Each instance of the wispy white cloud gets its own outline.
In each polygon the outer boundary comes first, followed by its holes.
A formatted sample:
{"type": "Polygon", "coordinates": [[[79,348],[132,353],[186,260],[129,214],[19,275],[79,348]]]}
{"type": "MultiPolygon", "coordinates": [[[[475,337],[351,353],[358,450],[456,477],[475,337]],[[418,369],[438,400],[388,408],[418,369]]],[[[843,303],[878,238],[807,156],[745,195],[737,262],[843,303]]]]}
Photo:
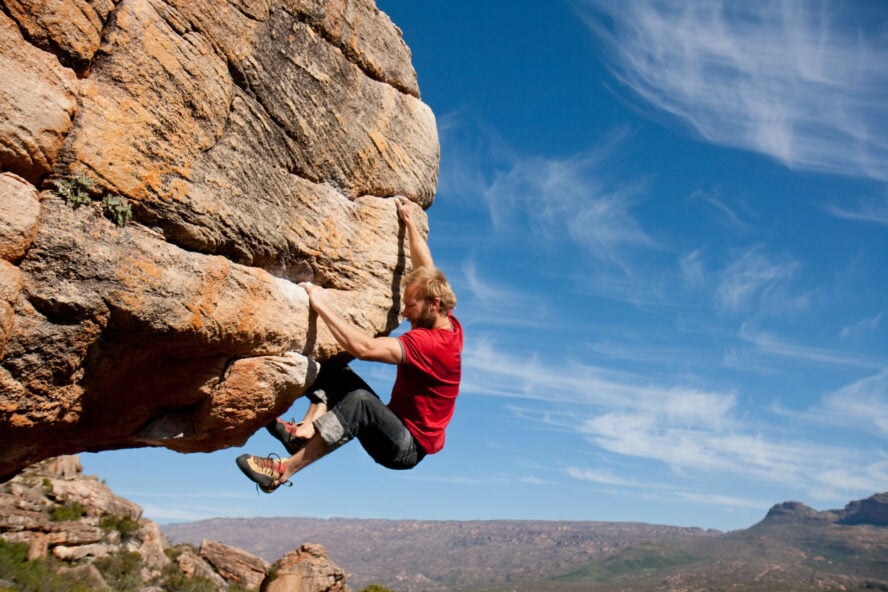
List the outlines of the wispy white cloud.
{"type": "Polygon", "coordinates": [[[728,496],[709,492],[691,491],[679,484],[672,484],[654,481],[629,479],[615,475],[611,472],[594,469],[575,467],[570,467],[566,469],[568,475],[576,479],[618,489],[621,496],[641,499],[672,502],[677,501],[720,506],[726,508],[736,508],[760,510],[768,508],[772,503],[734,496],[728,496]]]}
{"type": "Polygon", "coordinates": [[[735,403],[733,393],[711,393],[684,386],[665,387],[650,383],[646,378],[632,374],[576,362],[564,362],[556,366],[545,361],[537,354],[518,357],[502,351],[493,341],[481,339],[468,346],[463,357],[464,376],[462,386],[464,392],[547,402],[554,404],[597,406],[610,409],[645,409],[649,413],[671,418],[679,422],[702,423],[721,427],[728,411],[735,403]]]}
{"type": "Polygon", "coordinates": [[[730,429],[701,424],[682,425],[666,417],[639,412],[621,412],[607,413],[592,417],[582,425],[582,431],[598,448],[623,456],[657,461],[669,467],[677,476],[692,472],[697,475],[722,475],[726,478],[743,478],[752,482],[775,484],[814,492],[829,487],[836,497],[879,491],[884,485],[885,467],[883,463],[869,463],[856,449],[822,444],[812,440],[786,438],[778,435],[779,430],[762,425],[745,425],[735,416],[726,417],[722,423],[731,423],[730,429]]]}
{"type": "MultiPolygon", "coordinates": [[[[479,255],[463,265],[475,266],[476,275],[467,277],[470,282],[504,270],[491,268],[490,252],[500,248],[507,257],[494,261],[492,265],[512,264],[512,276],[549,281],[555,276],[570,283],[577,293],[602,297],[640,307],[664,303],[664,287],[677,280],[674,266],[650,261],[668,251],[671,245],[648,232],[640,220],[647,205],[651,177],[621,178],[618,165],[631,146],[632,129],[619,126],[581,152],[555,156],[517,153],[488,123],[468,113],[455,112],[444,116],[441,128],[442,157],[439,194],[443,199],[459,201],[477,234],[463,238],[479,255]],[[524,262],[534,268],[521,267],[524,262]]],[[[454,225],[453,234],[459,236],[469,225],[454,225]]],[[[519,291],[528,294],[538,286],[519,291]]],[[[519,307],[534,304],[525,300],[519,307]]]]}
{"type": "MultiPolygon", "coordinates": [[[[491,342],[466,351],[464,393],[514,398],[524,402],[509,408],[529,425],[546,425],[583,436],[598,452],[659,462],[674,474],[719,475],[821,492],[828,488],[838,496],[872,492],[886,467],[861,457],[859,449],[823,444],[817,440],[788,434],[776,414],[773,423],[763,419],[758,414],[740,406],[736,393],[703,390],[687,385],[662,386],[648,383],[642,376],[573,363],[548,364],[538,356],[522,361],[499,351],[491,342]],[[841,473],[847,479],[837,483],[830,479],[841,473]]],[[[888,372],[842,390],[824,402],[820,414],[841,408],[845,422],[854,422],[867,413],[870,424],[888,433],[888,407],[884,392],[888,379],[888,372]]],[[[585,469],[574,466],[566,469],[572,477],[614,487],[639,487],[641,482],[632,474],[618,475],[604,469],[585,469]]],[[[817,420],[813,413],[796,415],[801,420],[817,420]]],[[[760,507],[759,502],[752,502],[743,507],[760,507]]]]}
{"type": "Polygon", "coordinates": [[[164,505],[148,504],[143,507],[144,514],[153,520],[160,523],[190,522],[212,518],[220,516],[220,510],[225,512],[228,508],[213,508],[193,506],[190,507],[172,502],[173,505],[164,505]]]}
{"type": "Polygon", "coordinates": [[[404,478],[411,481],[422,482],[441,483],[451,485],[472,486],[492,484],[507,484],[512,479],[501,476],[494,476],[482,478],[466,476],[438,476],[416,475],[408,475],[404,478]]]}
{"type": "Polygon", "coordinates": [[[876,369],[881,367],[881,364],[867,357],[849,354],[844,352],[798,344],[781,338],[770,333],[758,330],[747,324],[742,324],[739,334],[740,339],[755,346],[757,351],[768,354],[796,360],[800,362],[821,364],[826,363],[841,366],[876,369]]]}
{"type": "Polygon", "coordinates": [[[236,516],[246,503],[256,497],[250,493],[240,493],[227,490],[203,490],[159,491],[130,490],[124,487],[114,492],[134,501],[143,508],[143,514],[160,523],[194,521],[223,516],[236,516]]]}
{"type": "Polygon", "coordinates": [[[766,502],[733,496],[729,496],[705,493],[680,492],[676,495],[682,499],[696,503],[721,506],[731,508],[748,508],[757,510],[770,507],[771,502],[766,502]]]}
{"type": "Polygon", "coordinates": [[[885,491],[885,484],[888,480],[888,462],[882,453],[874,462],[867,463],[861,466],[842,466],[823,471],[818,477],[822,488],[820,497],[842,499],[842,494],[847,491],[880,492],[885,491]]]}
{"type": "Polygon", "coordinates": [[[877,330],[881,324],[886,313],[881,312],[876,315],[866,318],[847,326],[843,327],[840,333],[843,339],[853,339],[862,335],[869,334],[877,330]]]}
{"type": "Polygon", "coordinates": [[[612,472],[606,470],[575,467],[568,467],[565,472],[573,478],[583,481],[587,481],[604,485],[636,488],[649,490],[650,489],[660,489],[669,488],[665,484],[654,481],[646,480],[636,480],[616,475],[612,472]]]}
{"type": "Polygon", "coordinates": [[[464,263],[462,269],[468,292],[467,296],[472,302],[473,316],[484,318],[485,326],[540,327],[546,326],[549,315],[548,306],[535,292],[528,291],[520,286],[506,285],[487,277],[482,277],[476,266],[475,262],[470,260],[464,263]]]}
{"type": "Polygon", "coordinates": [[[701,202],[712,206],[720,215],[723,220],[727,222],[729,226],[740,229],[746,228],[747,225],[734,210],[722,199],[717,190],[708,192],[698,189],[693,192],[689,198],[689,201],[696,202],[701,202]]]}
{"type": "Polygon", "coordinates": [[[450,199],[460,199],[469,204],[475,203],[478,197],[484,193],[491,182],[490,173],[482,164],[489,162],[501,165],[515,161],[517,157],[511,147],[506,143],[495,129],[482,119],[473,116],[468,111],[455,111],[439,115],[436,120],[442,149],[438,191],[450,199]]]}
{"type": "Polygon", "coordinates": [[[821,421],[836,424],[852,426],[873,431],[882,436],[888,436],[888,369],[884,369],[875,375],[862,379],[825,396],[821,406],[813,411],[821,421]]]}
{"type": "Polygon", "coordinates": [[[616,184],[610,183],[602,168],[606,155],[599,151],[561,159],[535,156],[514,160],[507,169],[499,172],[483,194],[496,229],[529,232],[534,238],[544,244],[555,245],[568,238],[585,251],[601,261],[623,267],[627,266],[626,252],[631,249],[655,247],[655,241],[646,234],[632,214],[632,210],[644,196],[646,186],[644,181],[616,184]]]}
{"type": "Polygon", "coordinates": [[[853,203],[835,204],[824,206],[824,209],[833,216],[844,219],[888,226],[888,194],[876,197],[862,198],[853,203]]]}
{"type": "Polygon", "coordinates": [[[511,149],[496,131],[484,122],[461,113],[445,115],[441,126],[442,164],[440,193],[474,202],[481,195],[498,237],[564,250],[565,242],[605,263],[621,267],[628,266],[628,253],[635,249],[656,247],[656,242],[643,230],[632,211],[645,197],[647,182],[643,179],[628,182],[614,180],[609,165],[631,134],[628,129],[616,129],[587,151],[565,156],[522,155],[511,149]]]}
{"type": "Polygon", "coordinates": [[[677,359],[683,361],[682,367],[711,367],[713,356],[709,354],[705,354],[697,347],[669,340],[657,343],[650,334],[632,332],[628,329],[623,332],[622,338],[614,339],[602,339],[585,343],[584,349],[604,363],[625,362],[643,366],[647,372],[652,373],[655,367],[665,368],[667,372],[675,371],[677,359]]]}
{"type": "MultiPolygon", "coordinates": [[[[839,466],[834,455],[827,461],[821,456],[827,449],[807,442],[795,442],[770,438],[751,432],[732,415],[722,418],[721,424],[731,423],[730,429],[721,428],[702,422],[683,424],[672,418],[641,412],[631,413],[613,412],[592,417],[583,424],[583,431],[598,447],[625,456],[656,460],[665,464],[678,473],[688,470],[711,473],[721,473],[798,486],[811,479],[809,471],[828,462],[830,467],[839,466]]],[[[836,450],[828,449],[830,454],[835,454],[836,450]]]]}
{"type": "Polygon", "coordinates": [[[742,3],[710,0],[686,2],[646,1],[615,3],[602,0],[576,0],[581,15],[609,50],[615,76],[646,102],[677,117],[710,142],[760,152],[794,168],[888,180],[888,103],[883,99],[888,88],[888,47],[868,20],[879,14],[879,4],[853,2],[840,6],[827,1],[807,2],[756,0],[742,3]]]}
{"type": "Polygon", "coordinates": [[[683,278],[691,285],[697,287],[701,287],[705,285],[705,279],[706,275],[705,268],[705,256],[703,250],[698,248],[684,255],[680,258],[679,265],[683,278]]]}
{"type": "Polygon", "coordinates": [[[794,292],[793,283],[801,269],[801,264],[789,255],[775,257],[766,253],[760,244],[737,253],[732,261],[723,269],[715,295],[718,306],[723,311],[733,314],[751,309],[760,314],[780,314],[790,311],[802,310],[808,306],[808,294],[794,292]]]}

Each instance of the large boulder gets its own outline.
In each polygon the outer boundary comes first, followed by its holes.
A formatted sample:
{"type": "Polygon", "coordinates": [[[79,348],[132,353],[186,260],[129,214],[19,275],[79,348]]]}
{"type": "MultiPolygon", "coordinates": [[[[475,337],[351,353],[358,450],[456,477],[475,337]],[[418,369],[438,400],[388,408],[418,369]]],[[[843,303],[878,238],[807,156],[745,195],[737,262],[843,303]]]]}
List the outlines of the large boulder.
{"type": "Polygon", "coordinates": [[[310,311],[301,280],[325,286],[343,315],[371,334],[386,334],[400,323],[399,282],[409,270],[408,247],[391,196],[406,195],[419,212],[432,204],[437,180],[439,150],[433,112],[421,101],[409,51],[398,28],[369,0],[0,0],[0,237],[0,478],[8,478],[33,462],[62,454],[151,445],[187,452],[210,451],[243,443],[254,431],[285,410],[313,379],[320,364],[343,353],[330,334],[310,311]],[[134,219],[114,215],[129,206],[134,219]]]}
{"type": "Polygon", "coordinates": [[[204,539],[201,544],[199,551],[199,556],[212,566],[219,575],[227,581],[234,583],[244,588],[251,589],[258,588],[266,578],[270,565],[267,561],[244,550],[219,542],[204,539]]]}
{"type": "Polygon", "coordinates": [[[269,574],[262,584],[260,592],[348,592],[348,588],[346,583],[347,575],[338,565],[331,561],[324,546],[317,544],[305,544],[295,550],[288,552],[271,566],[269,574]]]}
{"type": "Polygon", "coordinates": [[[214,588],[221,589],[227,588],[227,583],[217,571],[205,560],[192,550],[186,548],[176,559],[178,568],[186,577],[191,578],[199,577],[208,580],[212,583],[214,588]]]}

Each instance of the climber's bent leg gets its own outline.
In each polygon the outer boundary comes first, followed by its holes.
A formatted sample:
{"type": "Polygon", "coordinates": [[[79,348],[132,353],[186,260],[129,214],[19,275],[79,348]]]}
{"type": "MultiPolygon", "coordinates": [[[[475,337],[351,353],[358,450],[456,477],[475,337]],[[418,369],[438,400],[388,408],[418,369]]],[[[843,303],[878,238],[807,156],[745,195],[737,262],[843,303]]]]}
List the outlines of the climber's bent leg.
{"type": "Polygon", "coordinates": [[[323,403],[328,409],[334,407],[350,392],[361,389],[373,392],[371,387],[347,365],[338,365],[324,364],[321,369],[316,380],[306,392],[306,396],[311,403],[323,403]]]}
{"type": "Polygon", "coordinates": [[[376,462],[390,469],[409,469],[419,463],[425,455],[404,424],[379,398],[368,386],[350,391],[328,412],[314,422],[315,428],[328,450],[332,450],[357,437],[363,447],[376,462]]]}
{"type": "Polygon", "coordinates": [[[315,380],[303,395],[309,400],[309,405],[302,420],[298,422],[291,422],[278,418],[266,426],[269,433],[283,443],[288,452],[292,455],[305,445],[315,432],[313,422],[327,412],[328,408],[340,400],[348,391],[360,388],[370,388],[351,369],[339,362],[329,362],[323,364],[315,380]]]}

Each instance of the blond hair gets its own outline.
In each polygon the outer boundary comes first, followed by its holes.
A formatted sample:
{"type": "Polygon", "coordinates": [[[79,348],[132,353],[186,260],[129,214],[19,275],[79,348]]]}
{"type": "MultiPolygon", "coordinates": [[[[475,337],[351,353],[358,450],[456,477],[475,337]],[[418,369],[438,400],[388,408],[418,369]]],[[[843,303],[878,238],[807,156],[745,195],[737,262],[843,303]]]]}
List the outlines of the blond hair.
{"type": "Polygon", "coordinates": [[[416,285],[418,288],[418,294],[423,300],[428,301],[437,298],[440,303],[440,310],[445,313],[455,308],[457,300],[455,295],[444,273],[436,268],[430,267],[420,267],[407,275],[404,281],[404,286],[416,285]]]}

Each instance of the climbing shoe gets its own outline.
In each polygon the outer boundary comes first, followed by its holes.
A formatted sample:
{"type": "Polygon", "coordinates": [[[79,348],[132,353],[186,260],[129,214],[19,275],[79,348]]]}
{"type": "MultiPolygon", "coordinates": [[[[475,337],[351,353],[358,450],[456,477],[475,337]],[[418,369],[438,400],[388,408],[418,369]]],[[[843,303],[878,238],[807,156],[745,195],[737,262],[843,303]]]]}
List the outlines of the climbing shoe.
{"type": "Polygon", "coordinates": [[[284,483],[291,485],[288,481],[281,481],[284,473],[283,461],[273,455],[268,457],[259,457],[247,454],[244,454],[236,458],[236,463],[243,473],[250,479],[255,482],[258,488],[265,493],[271,493],[284,483]]]}
{"type": "Polygon", "coordinates": [[[282,443],[289,454],[294,455],[306,445],[308,438],[297,437],[292,433],[300,424],[283,421],[276,419],[265,426],[270,434],[282,443]]]}

